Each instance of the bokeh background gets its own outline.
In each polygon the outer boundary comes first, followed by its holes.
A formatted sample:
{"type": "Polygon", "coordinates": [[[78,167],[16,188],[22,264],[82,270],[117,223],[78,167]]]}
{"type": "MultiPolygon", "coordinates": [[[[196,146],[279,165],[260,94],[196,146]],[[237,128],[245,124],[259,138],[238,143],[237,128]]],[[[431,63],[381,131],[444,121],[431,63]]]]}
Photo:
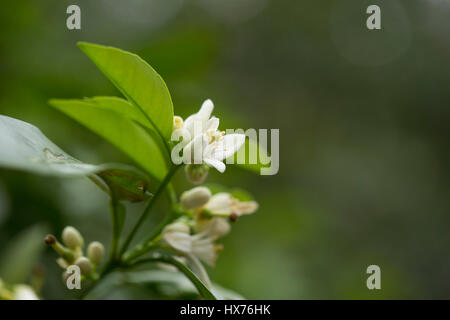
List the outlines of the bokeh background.
{"type": "MultiPolygon", "coordinates": [[[[221,118],[222,128],[280,128],[280,172],[274,176],[257,176],[229,165],[224,175],[211,171],[208,181],[249,190],[260,203],[260,210],[253,216],[242,218],[223,241],[225,248],[215,267],[209,270],[214,281],[251,299],[449,298],[450,188],[449,176],[450,100],[450,0],[369,1],[203,0],[131,0],[47,1],[5,1],[0,12],[0,113],[29,122],[39,127],[50,139],[77,158],[94,163],[130,160],[106,142],[48,105],[49,98],[78,98],[99,95],[120,95],[114,87],[75,45],[80,40],[115,46],[137,53],[151,64],[165,79],[173,98],[175,113],[184,117],[198,109],[204,99],[211,98],[216,104],[215,115],[221,118]],[[369,4],[379,4],[382,12],[382,30],[370,31],[366,29],[366,9],[369,4]],[[69,31],[66,27],[66,9],[71,3],[81,6],[82,30],[69,31]],[[382,290],[369,291],[366,287],[366,267],[372,264],[381,266],[382,290]]],[[[58,235],[65,225],[73,225],[82,231],[87,241],[98,240],[108,243],[110,231],[107,197],[86,179],[63,180],[0,169],[0,253],[10,249],[10,240],[32,225],[58,235]]],[[[53,252],[45,248],[34,271],[46,275],[42,295],[48,299],[71,298],[63,286],[53,252]]],[[[110,292],[106,297],[145,299],[155,297],[148,286],[130,285],[110,292]]],[[[189,187],[181,173],[176,178],[176,188],[179,193],[189,187]]],[[[135,218],[140,205],[131,205],[128,227],[135,218]]],[[[21,263],[30,268],[31,261],[26,255],[21,263]]],[[[162,209],[151,218],[155,221],[163,216],[162,209]]],[[[143,232],[151,230],[151,220],[143,232]]]]}

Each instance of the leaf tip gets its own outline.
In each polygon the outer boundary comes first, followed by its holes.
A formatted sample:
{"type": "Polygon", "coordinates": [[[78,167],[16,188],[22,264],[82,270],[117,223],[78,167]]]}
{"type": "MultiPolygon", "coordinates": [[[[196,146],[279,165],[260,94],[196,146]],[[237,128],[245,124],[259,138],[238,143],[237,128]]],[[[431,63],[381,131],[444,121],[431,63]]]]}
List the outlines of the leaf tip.
{"type": "Polygon", "coordinates": [[[88,42],[83,41],[79,41],[75,44],[80,48],[82,48],[89,44],[88,42]]]}
{"type": "Polygon", "coordinates": [[[52,98],[47,101],[47,102],[50,106],[55,107],[59,104],[57,103],[61,100],[54,98],[52,98]]]}
{"type": "Polygon", "coordinates": [[[80,50],[86,54],[90,47],[96,46],[95,44],[83,41],[78,41],[76,44],[80,50]]]}

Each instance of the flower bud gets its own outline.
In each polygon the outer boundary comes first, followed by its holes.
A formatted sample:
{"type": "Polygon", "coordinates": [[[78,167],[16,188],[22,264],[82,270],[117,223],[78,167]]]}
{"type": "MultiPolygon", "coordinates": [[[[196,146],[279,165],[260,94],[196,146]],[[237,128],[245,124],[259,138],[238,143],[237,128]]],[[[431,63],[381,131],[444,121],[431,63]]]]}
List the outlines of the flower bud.
{"type": "Polygon", "coordinates": [[[65,269],[69,266],[68,262],[64,259],[62,258],[58,258],[56,261],[59,266],[64,269],[65,269]]]}
{"type": "Polygon", "coordinates": [[[190,190],[184,192],[181,197],[181,204],[184,209],[189,210],[195,209],[199,208],[203,206],[208,202],[211,197],[211,192],[208,188],[204,187],[197,187],[190,190]]]}
{"type": "Polygon", "coordinates": [[[80,270],[83,275],[87,275],[91,273],[91,263],[88,258],[84,257],[80,257],[75,261],[75,265],[77,265],[80,269],[80,270]]]}
{"type": "Polygon", "coordinates": [[[102,262],[104,254],[104,248],[103,244],[97,241],[93,241],[95,242],[90,243],[87,250],[87,254],[89,259],[93,264],[98,265],[102,262]]]}
{"type": "Polygon", "coordinates": [[[54,235],[48,234],[45,238],[45,243],[50,246],[61,256],[63,260],[70,262],[71,262],[75,259],[73,252],[59,243],[54,235]]]}
{"type": "Polygon", "coordinates": [[[52,246],[52,245],[56,244],[57,241],[55,236],[50,234],[48,234],[45,238],[44,240],[45,244],[52,246]]]}
{"type": "Polygon", "coordinates": [[[177,130],[182,128],[183,126],[183,120],[182,118],[178,116],[174,116],[173,121],[173,130],[177,130]]]}
{"type": "Polygon", "coordinates": [[[84,242],[83,238],[79,232],[78,230],[73,227],[69,226],[65,227],[62,233],[62,240],[65,245],[69,248],[73,250],[84,246],[84,242]]]}
{"type": "Polygon", "coordinates": [[[189,164],[185,166],[185,170],[186,176],[189,182],[193,184],[199,184],[203,183],[206,178],[208,174],[209,168],[207,165],[203,164],[189,164]]]}

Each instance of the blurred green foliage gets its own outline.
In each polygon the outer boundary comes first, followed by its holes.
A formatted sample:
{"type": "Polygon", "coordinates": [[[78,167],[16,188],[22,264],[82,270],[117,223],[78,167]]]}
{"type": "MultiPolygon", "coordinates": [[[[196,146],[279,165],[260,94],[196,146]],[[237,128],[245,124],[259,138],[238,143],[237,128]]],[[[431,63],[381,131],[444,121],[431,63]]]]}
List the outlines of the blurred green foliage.
{"type": "MultiPolygon", "coordinates": [[[[76,98],[119,94],[75,45],[80,40],[115,46],[138,54],[152,65],[164,78],[172,95],[175,113],[184,117],[197,110],[204,99],[212,98],[223,128],[280,128],[280,170],[277,176],[258,176],[229,166],[225,175],[211,171],[207,181],[248,190],[261,205],[256,215],[240,219],[224,242],[225,248],[211,274],[214,281],[249,298],[297,299],[320,298],[447,298],[450,285],[445,281],[450,264],[446,246],[450,241],[449,152],[450,74],[446,67],[450,61],[450,5],[445,1],[405,0],[369,1],[380,6],[386,22],[381,32],[372,35],[365,27],[367,1],[351,0],[335,1],[239,0],[227,1],[151,0],[45,1],[22,0],[5,2],[0,13],[0,113],[32,123],[71,155],[90,163],[115,162],[131,163],[129,159],[95,134],[47,105],[49,98],[76,98]],[[68,31],[65,25],[66,9],[69,4],[79,4],[82,12],[82,31],[68,31]],[[367,291],[365,269],[372,264],[379,264],[382,272],[382,291],[367,291]]],[[[7,251],[14,236],[34,224],[44,222],[53,233],[59,234],[65,225],[76,225],[88,239],[109,242],[110,228],[107,196],[86,179],[63,180],[10,171],[0,170],[0,251],[7,251]]],[[[61,282],[54,254],[48,249],[40,260],[46,275],[43,296],[47,298],[70,298],[61,282]]],[[[152,289],[132,286],[133,289],[113,289],[105,297],[152,298],[152,289]]],[[[178,193],[189,187],[181,173],[176,183],[178,193]]],[[[151,217],[146,230],[165,213],[160,211],[151,217]]],[[[140,204],[129,205],[131,220],[137,216],[132,213],[140,204]]]]}

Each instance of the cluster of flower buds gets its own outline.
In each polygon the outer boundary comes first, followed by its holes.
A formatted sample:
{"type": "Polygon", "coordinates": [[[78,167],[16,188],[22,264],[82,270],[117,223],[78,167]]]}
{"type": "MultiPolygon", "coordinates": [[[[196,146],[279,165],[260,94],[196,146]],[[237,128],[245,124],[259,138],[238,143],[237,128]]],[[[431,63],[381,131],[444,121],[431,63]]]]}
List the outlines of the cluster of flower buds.
{"type": "Polygon", "coordinates": [[[182,217],[166,227],[163,232],[162,238],[164,242],[174,249],[183,254],[189,254],[196,257],[210,265],[214,265],[218,253],[223,249],[222,245],[216,244],[215,241],[230,232],[230,226],[229,221],[234,222],[240,216],[246,214],[251,214],[257,210],[258,204],[254,201],[240,201],[228,193],[223,192],[212,195],[211,191],[205,187],[196,187],[183,193],[180,200],[182,208],[190,213],[190,217],[182,217]]]}
{"type": "MultiPolygon", "coordinates": [[[[60,256],[55,262],[65,270],[70,266],[74,265],[78,266],[83,276],[90,276],[94,274],[97,268],[102,262],[104,254],[104,245],[97,241],[94,241],[89,244],[87,250],[87,257],[85,256],[83,251],[84,245],[84,239],[78,230],[70,226],[64,228],[61,236],[62,244],[52,235],[47,235],[45,239],[45,243],[53,248],[60,256]]],[[[65,281],[69,275],[66,270],[63,273],[63,280],[65,281]]]]}

